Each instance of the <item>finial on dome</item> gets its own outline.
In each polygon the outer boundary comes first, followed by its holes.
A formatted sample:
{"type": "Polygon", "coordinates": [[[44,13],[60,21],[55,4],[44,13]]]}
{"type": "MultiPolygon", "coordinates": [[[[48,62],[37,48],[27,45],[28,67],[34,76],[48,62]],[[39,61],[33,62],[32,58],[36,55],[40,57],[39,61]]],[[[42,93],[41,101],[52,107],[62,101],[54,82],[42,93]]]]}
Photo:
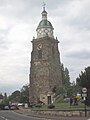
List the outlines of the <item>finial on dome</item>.
{"type": "Polygon", "coordinates": [[[43,1],[43,11],[45,11],[45,5],[46,5],[43,1]]]}

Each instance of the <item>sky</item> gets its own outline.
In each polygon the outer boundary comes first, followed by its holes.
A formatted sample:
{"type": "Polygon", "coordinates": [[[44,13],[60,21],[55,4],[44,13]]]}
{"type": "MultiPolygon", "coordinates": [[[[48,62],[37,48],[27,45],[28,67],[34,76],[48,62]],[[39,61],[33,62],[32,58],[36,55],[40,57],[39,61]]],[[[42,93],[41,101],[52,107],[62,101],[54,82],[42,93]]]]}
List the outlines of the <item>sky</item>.
{"type": "MultiPolygon", "coordinates": [[[[43,0],[0,0],[0,93],[6,93],[10,94],[16,90],[21,90],[22,86],[28,84],[29,82],[30,65],[31,57],[32,45],[31,40],[32,42],[33,36],[37,39],[36,29],[41,19],[41,14],[42,10],[43,0]]],[[[61,62],[64,64],[64,67],[67,67],[69,71],[70,77],[71,82],[75,81],[78,76],[85,68],[86,67],[90,66],[90,0],[52,0],[44,0],[44,1],[46,5],[46,10],[48,13],[48,19],[52,24],[54,28],[54,35],[55,39],[57,37],[59,41],[59,46],[58,44],[59,49],[61,62]]]]}

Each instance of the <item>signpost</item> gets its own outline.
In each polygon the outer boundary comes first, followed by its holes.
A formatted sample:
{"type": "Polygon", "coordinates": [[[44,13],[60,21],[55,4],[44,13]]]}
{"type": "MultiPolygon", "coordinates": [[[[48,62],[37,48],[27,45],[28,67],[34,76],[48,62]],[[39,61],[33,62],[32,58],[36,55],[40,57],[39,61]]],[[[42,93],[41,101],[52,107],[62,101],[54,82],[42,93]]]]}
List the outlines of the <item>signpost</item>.
{"type": "Polygon", "coordinates": [[[82,92],[84,93],[87,93],[87,88],[82,88],[82,92]]]}
{"type": "Polygon", "coordinates": [[[87,92],[87,88],[82,88],[82,96],[84,100],[85,108],[85,117],[87,117],[87,113],[86,104],[87,92]]]}

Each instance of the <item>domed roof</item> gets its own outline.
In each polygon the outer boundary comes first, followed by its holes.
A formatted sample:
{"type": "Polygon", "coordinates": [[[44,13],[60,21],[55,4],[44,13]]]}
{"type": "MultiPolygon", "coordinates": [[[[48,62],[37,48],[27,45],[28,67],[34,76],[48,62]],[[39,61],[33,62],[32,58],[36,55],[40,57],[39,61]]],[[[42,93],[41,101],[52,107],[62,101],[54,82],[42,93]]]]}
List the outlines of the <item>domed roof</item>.
{"type": "Polygon", "coordinates": [[[47,20],[41,20],[39,23],[38,28],[43,27],[48,27],[53,28],[52,24],[50,24],[52,23],[47,20]]]}
{"type": "Polygon", "coordinates": [[[50,21],[47,20],[47,12],[45,10],[45,5],[43,8],[42,14],[41,12],[42,16],[42,20],[40,21],[36,30],[37,32],[37,38],[40,38],[48,36],[53,38],[54,36],[53,35],[53,31],[54,29],[50,21]]]}

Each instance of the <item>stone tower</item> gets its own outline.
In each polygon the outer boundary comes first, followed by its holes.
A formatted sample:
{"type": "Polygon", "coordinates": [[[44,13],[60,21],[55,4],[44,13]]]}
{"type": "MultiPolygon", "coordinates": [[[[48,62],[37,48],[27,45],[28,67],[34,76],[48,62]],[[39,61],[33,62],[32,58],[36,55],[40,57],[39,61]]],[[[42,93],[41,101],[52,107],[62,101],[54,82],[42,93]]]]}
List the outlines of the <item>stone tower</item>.
{"type": "Polygon", "coordinates": [[[51,91],[57,87],[62,86],[61,68],[60,57],[59,51],[58,49],[58,45],[59,41],[58,40],[54,38],[53,31],[54,29],[51,23],[47,19],[47,13],[44,5],[42,15],[42,20],[40,21],[38,26],[36,30],[37,32],[37,39],[33,38],[32,43],[31,61],[30,72],[30,83],[29,98],[29,102],[32,103],[38,103],[38,101],[41,101],[47,104],[51,103],[53,100],[53,92],[51,91]]]}

